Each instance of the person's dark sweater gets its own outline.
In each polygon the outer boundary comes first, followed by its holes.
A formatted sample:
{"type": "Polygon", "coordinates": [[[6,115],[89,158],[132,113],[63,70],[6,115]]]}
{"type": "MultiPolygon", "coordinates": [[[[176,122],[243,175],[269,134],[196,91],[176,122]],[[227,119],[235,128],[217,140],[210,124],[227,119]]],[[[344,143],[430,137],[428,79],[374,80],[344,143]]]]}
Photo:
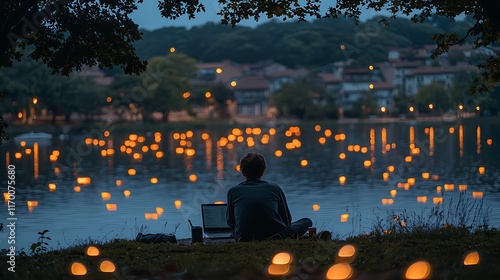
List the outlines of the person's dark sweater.
{"type": "Polygon", "coordinates": [[[258,179],[247,179],[247,180],[232,188],[228,191],[227,196],[228,206],[226,216],[228,224],[233,230],[233,234],[236,240],[244,241],[263,240],[278,235],[282,234],[291,223],[291,215],[282,189],[276,184],[271,183],[258,179]]]}

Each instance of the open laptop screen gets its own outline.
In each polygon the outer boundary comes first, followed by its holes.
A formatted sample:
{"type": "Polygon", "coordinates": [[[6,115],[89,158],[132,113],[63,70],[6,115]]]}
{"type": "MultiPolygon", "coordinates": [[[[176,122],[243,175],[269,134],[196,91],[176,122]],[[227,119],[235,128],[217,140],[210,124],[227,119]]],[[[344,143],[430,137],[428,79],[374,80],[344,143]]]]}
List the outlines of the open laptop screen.
{"type": "Polygon", "coordinates": [[[217,229],[216,230],[222,229],[226,230],[230,228],[227,223],[226,216],[227,204],[202,204],[202,215],[204,231],[205,230],[217,229]]]}

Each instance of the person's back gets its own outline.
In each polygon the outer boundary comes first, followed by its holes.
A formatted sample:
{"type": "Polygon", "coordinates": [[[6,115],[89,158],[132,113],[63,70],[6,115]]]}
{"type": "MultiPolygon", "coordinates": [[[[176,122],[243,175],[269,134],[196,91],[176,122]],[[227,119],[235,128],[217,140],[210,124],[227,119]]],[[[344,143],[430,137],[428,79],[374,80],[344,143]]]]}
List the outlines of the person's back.
{"type": "Polygon", "coordinates": [[[283,191],[277,184],[269,183],[260,179],[266,168],[266,164],[263,156],[257,153],[249,153],[242,158],[240,165],[241,171],[246,180],[228,191],[227,196],[228,206],[226,216],[228,224],[233,230],[233,234],[236,239],[241,241],[262,240],[272,237],[282,237],[299,236],[305,233],[312,223],[307,217],[291,224],[291,215],[283,191]]]}
{"type": "Polygon", "coordinates": [[[258,179],[250,179],[232,188],[228,192],[228,208],[229,216],[234,217],[234,221],[227,221],[233,225],[235,239],[246,240],[262,240],[284,232],[291,222],[290,212],[289,212],[284,195],[281,189],[278,185],[269,183],[258,179]]]}

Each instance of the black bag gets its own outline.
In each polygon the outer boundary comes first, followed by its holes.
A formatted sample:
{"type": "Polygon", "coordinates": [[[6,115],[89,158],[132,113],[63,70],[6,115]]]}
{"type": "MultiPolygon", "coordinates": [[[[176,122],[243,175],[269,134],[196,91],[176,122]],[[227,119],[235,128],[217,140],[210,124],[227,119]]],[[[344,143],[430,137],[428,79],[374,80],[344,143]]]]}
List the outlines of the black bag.
{"type": "Polygon", "coordinates": [[[177,241],[175,235],[169,234],[160,234],[162,233],[156,234],[145,234],[139,233],[136,237],[136,241],[149,244],[150,243],[162,243],[166,242],[173,243],[177,243],[177,241]]]}

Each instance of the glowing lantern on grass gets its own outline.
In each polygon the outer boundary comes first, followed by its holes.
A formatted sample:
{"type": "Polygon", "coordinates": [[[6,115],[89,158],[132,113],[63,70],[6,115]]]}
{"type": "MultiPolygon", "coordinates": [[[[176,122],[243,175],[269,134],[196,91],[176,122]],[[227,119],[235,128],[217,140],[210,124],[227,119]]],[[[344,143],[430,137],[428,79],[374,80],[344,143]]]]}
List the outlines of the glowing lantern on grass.
{"type": "Polygon", "coordinates": [[[99,266],[100,271],[106,273],[110,273],[115,272],[116,268],[113,262],[112,262],[108,260],[102,260],[99,266]]]}
{"type": "Polygon", "coordinates": [[[81,191],[81,187],[79,186],[75,186],[74,189],[75,192],[80,192],[81,191]]]}
{"type": "Polygon", "coordinates": [[[484,194],[483,192],[478,191],[476,192],[472,192],[473,199],[474,198],[483,198],[484,194]]]}
{"type": "Polygon", "coordinates": [[[81,185],[87,185],[91,183],[91,178],[89,177],[78,177],[77,179],[77,183],[81,185]]]}
{"type": "Polygon", "coordinates": [[[350,279],[353,275],[353,270],[349,263],[338,263],[336,264],[335,264],[329,268],[326,274],[326,279],[330,280],[345,279],[350,279]]]}
{"type": "Polygon", "coordinates": [[[87,256],[92,256],[90,257],[99,256],[100,252],[100,251],[97,247],[93,246],[88,246],[85,252],[87,256]]]}
{"type": "Polygon", "coordinates": [[[80,276],[88,274],[87,273],[87,271],[86,266],[79,262],[73,262],[71,266],[71,271],[72,275],[76,275],[80,276]]]}
{"type": "Polygon", "coordinates": [[[480,259],[480,257],[477,251],[474,251],[467,254],[464,259],[463,264],[467,266],[473,265],[477,265],[479,263],[480,259]]]}
{"type": "Polygon", "coordinates": [[[272,264],[276,264],[281,265],[288,264],[292,263],[293,259],[293,257],[290,253],[284,252],[279,252],[281,253],[277,253],[272,259],[272,264]]]}
{"type": "Polygon", "coordinates": [[[135,176],[136,174],[136,170],[132,168],[129,168],[127,172],[129,176],[135,176]]]}
{"type": "Polygon", "coordinates": [[[153,184],[157,184],[158,183],[158,179],[156,177],[152,177],[151,179],[150,177],[150,182],[153,184]]]}
{"type": "Polygon", "coordinates": [[[337,255],[342,258],[349,258],[354,256],[356,252],[356,248],[352,245],[348,244],[340,248],[340,249],[337,255]]]}
{"type": "Polygon", "coordinates": [[[431,267],[429,263],[424,261],[419,261],[414,263],[408,267],[405,273],[405,278],[408,279],[426,279],[430,276],[431,272],[431,267]]]}
{"type": "Polygon", "coordinates": [[[433,199],[433,203],[437,205],[438,204],[442,204],[443,202],[443,197],[434,197],[433,199]]]}
{"type": "Polygon", "coordinates": [[[116,211],[117,209],[117,204],[106,204],[106,209],[109,211],[116,211]]]}
{"type": "Polygon", "coordinates": [[[319,211],[320,209],[320,205],[318,204],[313,204],[312,208],[313,208],[314,211],[319,211]]]}
{"type": "Polygon", "coordinates": [[[345,213],[343,214],[341,214],[340,217],[340,221],[343,222],[347,222],[349,217],[349,214],[345,213]]]}
{"type": "Polygon", "coordinates": [[[479,174],[484,175],[485,171],[485,167],[482,167],[482,166],[478,168],[478,170],[479,174]]]}
{"type": "Polygon", "coordinates": [[[128,198],[130,196],[131,192],[128,190],[124,190],[124,192],[123,192],[125,197],[128,198]]]}
{"type": "Polygon", "coordinates": [[[339,177],[339,181],[340,185],[344,185],[346,180],[346,176],[342,176],[344,175],[340,176],[339,177]]]}
{"type": "Polygon", "coordinates": [[[287,275],[290,271],[290,265],[288,264],[278,265],[280,264],[270,264],[270,265],[267,270],[268,274],[271,275],[276,276],[280,276],[287,275]]]}
{"type": "Polygon", "coordinates": [[[182,201],[180,200],[175,200],[174,203],[175,207],[177,208],[175,209],[180,209],[182,204],[182,201]]]}
{"type": "Polygon", "coordinates": [[[55,191],[56,189],[57,188],[55,183],[50,183],[49,182],[48,187],[50,191],[55,191]]]}
{"type": "Polygon", "coordinates": [[[108,192],[101,192],[101,196],[103,200],[110,200],[111,198],[111,194],[108,192]]]}

